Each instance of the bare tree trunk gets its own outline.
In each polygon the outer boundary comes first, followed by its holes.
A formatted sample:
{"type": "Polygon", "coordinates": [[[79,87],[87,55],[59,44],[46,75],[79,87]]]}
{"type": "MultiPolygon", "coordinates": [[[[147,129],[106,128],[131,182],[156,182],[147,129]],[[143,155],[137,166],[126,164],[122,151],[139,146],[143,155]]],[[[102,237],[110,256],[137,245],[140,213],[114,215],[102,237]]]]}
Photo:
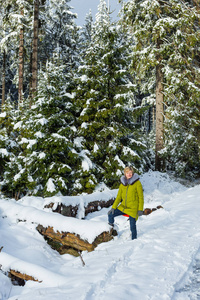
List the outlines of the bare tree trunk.
{"type": "MultiPolygon", "coordinates": [[[[32,58],[32,72],[31,91],[31,98],[33,99],[34,95],[35,96],[37,89],[37,81],[38,63],[38,38],[39,20],[39,0],[35,0],[34,5],[34,15],[33,34],[33,39],[32,58]]],[[[30,104],[31,106],[31,101],[30,104]]]]}
{"type": "MultiPolygon", "coordinates": [[[[23,80],[24,62],[24,29],[23,24],[20,30],[20,34],[19,49],[19,78],[18,95],[18,104],[19,106],[21,102],[22,104],[23,96],[23,80]]],[[[21,15],[23,15],[23,9],[21,12],[21,15]]]]}
{"type": "Polygon", "coordinates": [[[6,53],[4,49],[3,56],[3,63],[2,78],[2,100],[1,107],[1,111],[3,111],[4,103],[5,105],[5,85],[6,79],[5,81],[6,71],[6,53]]]}
{"type": "Polygon", "coordinates": [[[164,98],[163,89],[164,91],[163,82],[163,77],[162,66],[160,63],[156,68],[156,144],[155,163],[155,168],[156,170],[160,171],[164,168],[164,164],[159,154],[159,151],[163,149],[164,141],[163,133],[164,133],[163,127],[164,117],[164,98]]]}

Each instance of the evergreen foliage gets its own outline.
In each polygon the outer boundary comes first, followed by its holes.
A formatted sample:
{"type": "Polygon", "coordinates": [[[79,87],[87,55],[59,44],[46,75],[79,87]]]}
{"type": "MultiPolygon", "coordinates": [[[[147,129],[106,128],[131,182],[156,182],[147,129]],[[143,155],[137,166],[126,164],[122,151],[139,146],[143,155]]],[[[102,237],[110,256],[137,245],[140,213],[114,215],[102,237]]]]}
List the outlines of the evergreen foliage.
{"type": "Polygon", "coordinates": [[[68,72],[72,67],[75,68],[78,61],[78,55],[77,51],[79,34],[78,36],[78,29],[75,23],[76,14],[71,12],[70,0],[60,0],[58,1],[54,0],[49,1],[45,1],[45,9],[41,9],[40,15],[41,25],[40,33],[39,53],[40,59],[45,67],[46,60],[51,60],[53,53],[58,49],[60,57],[65,65],[68,72]]]}
{"type": "Polygon", "coordinates": [[[165,95],[168,108],[166,110],[166,146],[163,153],[167,161],[167,165],[169,169],[174,170],[176,175],[187,178],[195,177],[200,175],[200,88],[200,65],[199,60],[200,50],[200,16],[197,7],[185,0],[183,5],[179,7],[179,16],[178,20],[174,20],[176,29],[172,38],[173,47],[174,51],[169,53],[169,58],[165,67],[166,81],[165,95]]]}
{"type": "Polygon", "coordinates": [[[17,102],[18,95],[17,88],[18,84],[19,54],[19,34],[21,26],[24,26],[25,30],[24,47],[25,56],[24,65],[24,94],[28,95],[28,90],[30,66],[30,55],[29,55],[31,47],[31,34],[32,24],[33,4],[31,0],[24,0],[18,1],[9,0],[5,1],[0,1],[2,11],[0,15],[1,21],[1,35],[0,45],[1,51],[5,51],[6,55],[6,95],[10,94],[11,100],[17,102]],[[20,13],[23,11],[23,14],[20,13]]]}
{"type": "Polygon", "coordinates": [[[135,41],[133,48],[133,66],[135,78],[142,81],[142,88],[144,93],[148,93],[147,101],[155,97],[155,69],[159,62],[162,66],[162,70],[164,78],[164,102],[169,109],[166,112],[166,123],[165,148],[162,152],[169,163],[167,163],[167,168],[179,170],[177,174],[185,176],[188,171],[192,172],[195,170],[194,166],[198,167],[200,162],[199,118],[199,95],[200,97],[199,57],[200,27],[198,7],[193,3],[188,3],[188,1],[179,1],[175,0],[165,1],[136,1],[129,1],[124,7],[124,18],[129,25],[133,29],[135,41]],[[185,155],[189,150],[190,156],[188,163],[185,160],[185,155]],[[186,135],[191,138],[185,140],[186,135]],[[191,151],[191,140],[193,145],[191,151]],[[160,61],[157,60],[159,54],[160,61]],[[183,137],[186,142],[183,143],[183,137]]]}
{"type": "Polygon", "coordinates": [[[30,110],[29,109],[21,119],[21,123],[19,124],[20,134],[18,142],[21,146],[22,151],[16,159],[16,162],[20,167],[18,171],[18,176],[15,176],[15,186],[20,185],[20,192],[30,192],[33,194],[47,196],[60,192],[64,194],[71,192],[71,187],[74,177],[72,174],[78,166],[78,156],[72,142],[74,134],[74,123],[72,98],[73,96],[70,92],[70,87],[66,83],[67,79],[63,71],[65,66],[60,65],[59,58],[54,57],[54,62],[47,62],[46,71],[41,71],[39,76],[38,89],[38,93],[30,110]]]}
{"type": "Polygon", "coordinates": [[[194,179],[195,177],[199,176],[200,165],[199,146],[199,142],[197,138],[197,131],[199,127],[199,121],[195,117],[196,112],[196,107],[189,107],[188,105],[180,104],[173,108],[172,107],[167,110],[169,118],[165,121],[166,146],[163,150],[162,154],[165,158],[167,163],[167,168],[175,172],[176,176],[184,178],[194,179]]]}
{"type": "Polygon", "coordinates": [[[2,188],[0,188],[11,196],[15,196],[14,194],[15,188],[15,184],[13,179],[16,174],[20,168],[16,161],[17,158],[20,152],[20,146],[17,142],[18,132],[17,128],[15,128],[15,124],[17,124],[19,120],[19,112],[15,108],[9,97],[8,97],[4,105],[4,111],[0,115],[0,150],[1,182],[2,188]],[[11,170],[11,172],[8,171],[11,170]]]}
{"type": "Polygon", "coordinates": [[[82,33],[84,46],[86,46],[87,43],[88,45],[91,40],[92,33],[93,19],[91,11],[90,10],[89,14],[86,15],[85,24],[84,23],[82,33]]]}
{"type": "Polygon", "coordinates": [[[121,38],[114,24],[111,24],[110,18],[105,1],[100,1],[96,17],[96,21],[92,29],[91,42],[84,55],[84,64],[79,67],[79,76],[77,80],[78,89],[76,95],[77,103],[83,108],[78,119],[79,126],[78,133],[81,138],[81,145],[85,155],[87,156],[91,163],[88,169],[83,171],[83,176],[88,177],[91,183],[91,188],[97,182],[104,182],[111,187],[116,187],[118,184],[118,179],[123,169],[126,164],[133,164],[138,171],[142,167],[141,154],[145,147],[143,143],[139,141],[139,135],[136,129],[135,122],[137,114],[137,108],[129,107],[127,103],[134,102],[133,86],[128,76],[128,59],[124,56],[125,48],[121,42],[121,38]],[[95,176],[92,183],[91,178],[91,173],[95,176]]]}

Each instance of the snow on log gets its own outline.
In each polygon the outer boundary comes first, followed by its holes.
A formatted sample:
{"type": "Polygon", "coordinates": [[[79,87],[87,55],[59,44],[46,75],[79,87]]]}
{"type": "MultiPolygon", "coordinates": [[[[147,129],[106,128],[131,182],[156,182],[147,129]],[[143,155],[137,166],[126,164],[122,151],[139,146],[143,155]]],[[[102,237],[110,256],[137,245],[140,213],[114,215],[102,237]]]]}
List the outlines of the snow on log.
{"type": "MultiPolygon", "coordinates": [[[[76,196],[56,196],[44,198],[43,202],[44,204],[44,208],[50,208],[53,212],[57,212],[65,216],[76,217],[80,219],[82,219],[88,214],[99,210],[105,207],[106,208],[110,207],[113,203],[117,195],[118,190],[110,190],[108,189],[104,191],[97,191],[91,194],[82,195],[76,196]]],[[[24,201],[29,200],[25,198],[21,200],[24,201]]]]}
{"type": "Polygon", "coordinates": [[[57,246],[59,249],[58,253],[69,253],[78,256],[77,251],[93,251],[96,246],[101,243],[111,240],[116,233],[106,222],[87,220],[82,220],[70,217],[67,217],[56,213],[44,211],[30,206],[26,206],[14,200],[3,200],[3,198],[0,202],[0,207],[3,216],[10,217],[14,221],[18,222],[22,221],[33,224],[36,224],[37,229],[41,234],[49,239],[53,240],[54,244],[57,243],[56,247],[52,246],[52,248],[57,250],[57,246]]]}
{"type": "Polygon", "coordinates": [[[44,228],[53,227],[55,232],[65,233],[69,232],[75,235],[80,237],[81,240],[86,241],[91,244],[95,241],[95,239],[99,236],[104,232],[110,232],[111,228],[106,222],[98,221],[86,220],[82,220],[74,218],[64,216],[57,213],[48,212],[43,210],[38,209],[34,207],[26,206],[14,200],[7,200],[1,199],[0,204],[0,208],[2,212],[2,216],[10,217],[12,220],[17,222],[22,221],[32,224],[40,225],[44,227],[44,228]]]}
{"type": "Polygon", "coordinates": [[[26,281],[30,280],[35,282],[47,284],[51,285],[58,284],[56,285],[62,284],[66,284],[66,280],[65,276],[52,272],[46,268],[42,266],[31,263],[20,259],[20,258],[16,257],[4,252],[0,252],[0,260],[1,270],[3,273],[8,275],[13,281],[16,280],[19,284],[19,279],[21,279],[21,284],[19,285],[24,285],[26,281]]]}
{"type": "MultiPolygon", "coordinates": [[[[72,206],[74,205],[69,205],[62,203],[56,203],[50,202],[50,203],[45,205],[44,208],[51,208],[53,212],[56,212],[61,214],[65,216],[73,217],[77,217],[80,211],[80,204],[78,205],[72,206]]],[[[83,218],[89,214],[90,213],[92,213],[98,211],[103,208],[107,208],[111,206],[114,202],[115,199],[113,198],[106,201],[98,200],[90,202],[86,204],[84,204],[84,209],[83,207],[84,212],[82,213],[81,218],[83,218]]]]}

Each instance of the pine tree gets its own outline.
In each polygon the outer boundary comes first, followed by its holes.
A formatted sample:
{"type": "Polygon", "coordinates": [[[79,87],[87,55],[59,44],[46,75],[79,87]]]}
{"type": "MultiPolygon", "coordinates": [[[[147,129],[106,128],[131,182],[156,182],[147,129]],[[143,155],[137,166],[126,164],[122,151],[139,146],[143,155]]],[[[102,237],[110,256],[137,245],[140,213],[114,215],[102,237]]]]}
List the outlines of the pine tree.
{"type": "MultiPolygon", "coordinates": [[[[194,4],[187,1],[179,1],[175,0],[165,1],[131,1],[124,5],[124,20],[132,28],[134,35],[135,43],[133,47],[133,66],[135,73],[136,79],[142,80],[143,86],[143,90],[148,94],[148,98],[155,98],[156,92],[156,85],[158,88],[157,92],[163,97],[161,107],[164,103],[171,108],[178,106],[179,115],[181,113],[180,109],[187,106],[191,112],[195,110],[195,130],[192,129],[193,134],[196,131],[193,141],[198,139],[198,133],[199,104],[197,99],[199,99],[199,65],[197,62],[199,42],[199,16],[198,11],[194,4]],[[190,90],[190,95],[187,91],[190,90]]],[[[163,108],[162,108],[159,120],[161,127],[159,137],[157,131],[157,143],[156,153],[157,157],[162,159],[161,152],[161,148],[167,145],[174,143],[175,147],[177,135],[172,136],[162,135],[163,127],[163,108]],[[158,145],[160,139],[162,147],[158,145]]],[[[178,119],[174,120],[170,112],[167,112],[167,118],[171,118],[172,122],[177,122],[178,119]]],[[[185,123],[179,124],[174,123],[175,126],[181,126],[185,123]]],[[[187,129],[184,134],[189,133],[187,129]]],[[[183,115],[186,115],[183,109],[183,115]]],[[[172,159],[172,168],[174,161],[172,159]]],[[[156,116],[158,119],[158,111],[156,116]]],[[[185,118],[181,119],[185,122],[185,118]]],[[[176,155],[174,152],[172,156],[176,155]]]]}
{"type": "Polygon", "coordinates": [[[194,1],[184,1],[179,12],[179,17],[176,23],[176,31],[173,37],[172,43],[174,52],[171,52],[168,61],[168,66],[165,67],[165,71],[167,84],[165,90],[165,94],[168,101],[166,103],[168,107],[166,110],[166,124],[165,128],[166,136],[165,148],[162,155],[166,158],[168,169],[175,171],[176,175],[183,177],[190,178],[195,177],[200,175],[200,116],[200,67],[199,58],[200,53],[199,49],[200,43],[200,18],[198,8],[194,1]]]}
{"type": "Polygon", "coordinates": [[[66,66],[67,72],[76,67],[78,60],[78,56],[77,51],[79,34],[78,29],[75,23],[76,14],[71,11],[72,7],[68,3],[72,0],[63,0],[57,1],[55,0],[45,1],[45,9],[41,11],[41,40],[39,45],[40,51],[40,60],[45,67],[45,61],[51,59],[54,52],[59,48],[60,57],[63,61],[66,66]]]}
{"type": "Polygon", "coordinates": [[[87,15],[86,14],[85,24],[83,26],[82,34],[83,38],[83,42],[85,46],[90,42],[91,42],[92,34],[93,19],[91,11],[91,9],[87,15]]]}
{"type": "Polygon", "coordinates": [[[27,57],[30,51],[30,47],[31,39],[30,39],[32,27],[32,6],[31,1],[23,0],[19,1],[8,0],[2,1],[1,6],[2,11],[1,16],[2,20],[1,25],[1,32],[2,34],[0,43],[1,49],[5,53],[4,57],[5,65],[5,100],[8,93],[9,93],[12,100],[17,102],[18,98],[22,98],[22,94],[27,94],[28,89],[27,84],[29,76],[30,69],[29,68],[29,64],[27,61],[27,57]]]}
{"type": "Polygon", "coordinates": [[[199,115],[198,108],[199,104],[197,107],[191,106],[187,103],[186,105],[181,103],[176,105],[176,107],[169,107],[167,110],[167,115],[168,117],[165,122],[165,137],[166,135],[165,147],[162,152],[163,157],[166,159],[168,169],[175,172],[175,175],[181,177],[189,179],[193,179],[199,177],[200,163],[200,149],[198,138],[198,134],[200,126],[199,117],[198,118],[195,116],[199,115]]]}
{"type": "MultiPolygon", "coordinates": [[[[18,143],[21,145],[21,152],[16,160],[16,164],[20,166],[18,173],[15,169],[15,185],[20,193],[27,193],[36,194],[44,196],[54,195],[59,192],[65,195],[73,193],[72,188],[73,183],[76,177],[76,171],[79,165],[79,158],[73,145],[74,127],[74,123],[72,99],[73,95],[70,92],[70,87],[65,83],[68,81],[63,71],[65,67],[55,53],[54,61],[47,62],[46,71],[40,71],[38,85],[38,92],[30,109],[24,115],[21,115],[20,134],[18,143]]],[[[7,174],[11,173],[12,169],[8,169],[7,174]]],[[[7,181],[7,186],[12,183],[7,181]]]]}
{"type": "MultiPolygon", "coordinates": [[[[83,162],[89,161],[90,162],[82,172],[82,182],[83,188],[94,188],[96,182],[104,181],[110,187],[118,186],[118,179],[125,165],[129,163],[133,164],[137,170],[142,165],[140,155],[144,146],[138,139],[138,135],[135,129],[133,110],[128,107],[128,102],[134,101],[134,96],[131,87],[131,83],[128,77],[127,65],[128,63],[123,55],[124,48],[120,41],[120,37],[116,25],[111,22],[106,3],[102,0],[99,5],[95,23],[92,29],[91,42],[84,55],[84,63],[80,66],[78,75],[78,87],[76,95],[76,103],[79,103],[79,108],[83,107],[78,120],[79,124],[78,134],[81,139],[82,154],[84,152],[83,162]]],[[[137,110],[135,107],[135,117],[137,110]]]]}
{"type": "MultiPolygon", "coordinates": [[[[9,96],[5,102],[3,111],[0,115],[0,155],[1,177],[1,182],[2,190],[8,195],[13,197],[14,195],[15,186],[13,178],[15,176],[16,166],[15,162],[17,157],[20,152],[20,146],[17,142],[17,138],[18,134],[17,130],[15,127],[19,120],[19,114],[9,96]],[[7,172],[8,169],[12,170],[12,173],[7,172]]],[[[19,170],[21,166],[17,165],[17,170],[19,170]]]]}
{"type": "Polygon", "coordinates": [[[6,99],[6,95],[8,92],[8,81],[9,83],[9,87],[10,91],[12,89],[10,81],[12,81],[14,76],[14,75],[11,70],[10,66],[13,62],[13,57],[11,57],[10,52],[13,51],[12,56],[13,56],[14,51],[13,46],[15,40],[16,32],[16,20],[12,20],[11,16],[15,13],[16,15],[16,5],[11,1],[0,1],[1,8],[0,21],[0,45],[1,51],[3,54],[1,59],[3,68],[2,69],[2,73],[1,71],[0,76],[2,84],[2,105],[4,105],[6,99]]]}
{"type": "Polygon", "coordinates": [[[77,68],[78,58],[77,46],[78,44],[78,29],[74,22],[76,14],[70,12],[71,8],[69,5],[70,0],[54,1],[55,0],[47,1],[45,0],[41,2],[30,0],[21,0],[19,1],[7,0],[5,1],[1,1],[2,15],[2,21],[4,33],[0,42],[2,50],[5,49],[8,68],[7,73],[10,73],[9,84],[7,79],[6,82],[6,95],[8,92],[8,83],[10,88],[12,88],[11,95],[12,99],[17,101],[18,95],[21,99],[22,83],[22,77],[23,79],[23,93],[25,98],[32,95],[31,94],[32,89],[34,94],[37,88],[37,68],[45,67],[47,60],[52,58],[54,52],[59,48],[66,67],[65,72],[71,72],[77,68]],[[38,12],[38,10],[33,10],[41,4],[39,8],[39,17],[36,18],[37,23],[36,30],[33,29],[33,21],[34,11],[38,12]],[[20,53],[23,53],[23,61],[19,52],[19,44],[20,46],[20,53]],[[34,31],[38,35],[33,39],[34,31]],[[21,37],[24,36],[24,39],[19,37],[21,32],[21,37]],[[19,83],[19,93],[17,91],[19,83]],[[38,52],[34,50],[38,48],[38,52]],[[22,31],[24,28],[23,34],[22,36],[22,31]],[[21,59],[19,64],[19,58],[21,59]]]}

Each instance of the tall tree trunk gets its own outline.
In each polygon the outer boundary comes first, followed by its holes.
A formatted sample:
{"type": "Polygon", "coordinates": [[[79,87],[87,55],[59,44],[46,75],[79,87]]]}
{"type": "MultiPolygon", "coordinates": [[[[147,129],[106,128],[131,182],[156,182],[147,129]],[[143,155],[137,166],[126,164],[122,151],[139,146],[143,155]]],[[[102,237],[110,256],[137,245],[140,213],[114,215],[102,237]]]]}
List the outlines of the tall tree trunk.
{"type": "Polygon", "coordinates": [[[2,112],[4,107],[5,101],[5,85],[6,79],[5,81],[6,73],[6,53],[4,49],[3,56],[3,63],[2,78],[2,101],[1,106],[1,110],[2,112]]]}
{"type": "MultiPolygon", "coordinates": [[[[31,98],[32,100],[35,95],[37,90],[37,82],[38,64],[38,38],[39,20],[39,0],[35,0],[34,5],[34,15],[33,34],[33,39],[32,58],[32,72],[31,91],[31,98]]],[[[31,106],[31,101],[30,104],[31,106]]]]}
{"type": "Polygon", "coordinates": [[[163,89],[164,91],[163,82],[163,78],[162,65],[158,64],[156,68],[156,144],[155,163],[155,169],[159,171],[162,171],[164,167],[164,163],[159,154],[159,151],[163,149],[164,141],[163,133],[164,133],[163,129],[164,113],[164,98],[163,89]]]}
{"type": "MultiPolygon", "coordinates": [[[[22,104],[23,96],[23,80],[24,62],[24,29],[23,24],[20,30],[19,50],[19,78],[18,95],[18,104],[19,106],[21,102],[22,104]]],[[[21,12],[21,15],[23,15],[23,9],[21,12]]]]}

